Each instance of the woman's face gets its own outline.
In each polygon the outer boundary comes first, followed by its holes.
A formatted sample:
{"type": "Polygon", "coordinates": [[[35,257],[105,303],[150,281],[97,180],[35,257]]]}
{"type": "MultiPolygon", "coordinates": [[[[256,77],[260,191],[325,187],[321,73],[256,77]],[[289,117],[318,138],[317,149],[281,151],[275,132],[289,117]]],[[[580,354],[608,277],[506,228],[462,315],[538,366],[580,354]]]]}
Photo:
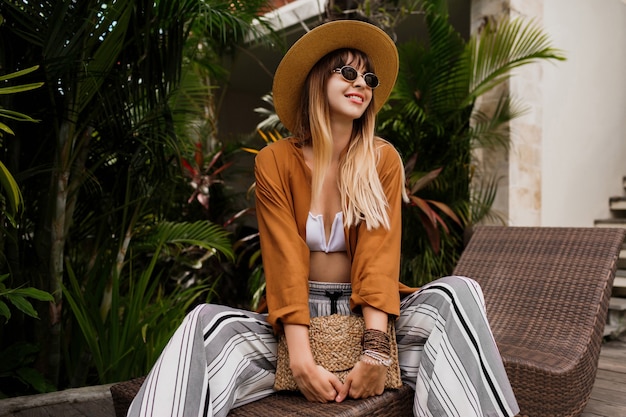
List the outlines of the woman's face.
{"type": "Polygon", "coordinates": [[[359,74],[354,81],[348,81],[338,72],[332,73],[327,82],[326,89],[326,93],[329,105],[331,121],[345,121],[351,123],[362,116],[372,100],[372,96],[373,90],[367,86],[364,79],[361,75],[366,72],[366,68],[362,65],[358,64],[351,54],[346,64],[355,68],[359,74]]]}

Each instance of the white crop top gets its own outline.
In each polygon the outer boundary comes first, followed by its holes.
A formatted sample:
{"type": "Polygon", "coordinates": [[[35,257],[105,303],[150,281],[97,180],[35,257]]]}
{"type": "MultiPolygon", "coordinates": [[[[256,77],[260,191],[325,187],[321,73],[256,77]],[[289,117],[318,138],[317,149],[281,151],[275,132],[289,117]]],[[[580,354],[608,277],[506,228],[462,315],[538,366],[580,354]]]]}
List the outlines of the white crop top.
{"type": "Polygon", "coordinates": [[[328,243],[327,241],[322,214],[314,215],[309,212],[306,224],[306,241],[307,245],[311,251],[336,252],[346,251],[346,245],[343,224],[343,216],[342,212],[338,212],[335,217],[331,226],[331,231],[328,243]]]}

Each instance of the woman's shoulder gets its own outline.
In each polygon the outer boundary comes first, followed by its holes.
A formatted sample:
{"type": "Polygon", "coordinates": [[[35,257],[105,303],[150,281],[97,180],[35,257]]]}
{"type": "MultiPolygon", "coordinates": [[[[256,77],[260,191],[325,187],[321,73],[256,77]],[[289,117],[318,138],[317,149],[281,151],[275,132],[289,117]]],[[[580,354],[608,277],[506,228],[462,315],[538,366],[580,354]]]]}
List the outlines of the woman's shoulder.
{"type": "Polygon", "coordinates": [[[276,154],[274,155],[287,154],[297,152],[300,147],[299,141],[296,138],[290,137],[289,138],[281,139],[277,141],[270,143],[260,150],[258,154],[259,156],[269,154],[276,154]]]}
{"type": "Polygon", "coordinates": [[[255,159],[256,168],[262,170],[267,170],[290,171],[295,167],[303,163],[303,159],[301,147],[297,139],[290,137],[273,142],[267,145],[258,152],[255,159]]]}
{"type": "Polygon", "coordinates": [[[400,155],[395,146],[388,141],[384,139],[379,137],[375,137],[375,146],[378,151],[380,156],[379,159],[383,164],[392,163],[396,163],[401,160],[400,155]]]}

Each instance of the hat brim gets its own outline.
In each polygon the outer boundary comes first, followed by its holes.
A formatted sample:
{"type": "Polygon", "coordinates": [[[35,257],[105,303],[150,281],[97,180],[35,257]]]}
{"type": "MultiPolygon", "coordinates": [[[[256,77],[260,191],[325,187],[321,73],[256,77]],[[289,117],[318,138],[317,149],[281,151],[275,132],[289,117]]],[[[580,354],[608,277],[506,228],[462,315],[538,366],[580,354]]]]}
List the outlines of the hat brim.
{"type": "Polygon", "coordinates": [[[323,24],[311,30],[294,43],[284,56],[275,73],[272,90],[275,110],[282,123],[289,131],[293,132],[306,79],[312,67],[325,55],[335,50],[345,48],[356,49],[366,54],[373,65],[380,84],[375,90],[373,104],[377,113],[387,100],[394,86],[398,74],[399,60],[396,46],[392,39],[382,30],[371,24],[360,21],[350,20],[339,20],[323,24]]]}

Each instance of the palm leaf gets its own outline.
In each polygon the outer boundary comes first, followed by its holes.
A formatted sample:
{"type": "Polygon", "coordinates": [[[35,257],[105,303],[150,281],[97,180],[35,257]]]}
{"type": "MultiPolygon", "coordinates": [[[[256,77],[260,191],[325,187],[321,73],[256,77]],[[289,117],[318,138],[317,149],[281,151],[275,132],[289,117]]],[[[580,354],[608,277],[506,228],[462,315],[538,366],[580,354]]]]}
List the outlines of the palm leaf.
{"type": "Polygon", "coordinates": [[[469,99],[473,100],[509,78],[513,69],[531,63],[547,59],[564,60],[562,53],[553,47],[546,33],[532,21],[527,21],[519,19],[504,20],[498,24],[490,22],[485,25],[478,36],[473,36],[468,42],[464,58],[468,67],[472,69],[472,77],[470,83],[470,95],[469,99]]]}
{"type": "Polygon", "coordinates": [[[466,74],[458,63],[464,47],[464,42],[460,35],[450,23],[446,5],[442,0],[428,2],[425,17],[429,35],[429,47],[428,51],[430,60],[429,70],[432,75],[429,85],[432,92],[431,104],[433,113],[436,114],[458,108],[461,101],[468,94],[468,80],[466,74]]]}
{"type": "Polygon", "coordinates": [[[472,225],[476,224],[485,219],[499,222],[505,224],[502,218],[492,211],[492,207],[496,197],[499,179],[495,177],[490,177],[490,178],[474,181],[472,188],[469,218],[469,224],[472,225]]]}
{"type": "Polygon", "coordinates": [[[135,250],[146,250],[150,248],[156,248],[162,245],[170,245],[180,247],[184,245],[194,245],[205,249],[212,252],[219,251],[230,259],[234,259],[228,233],[220,226],[207,221],[198,221],[190,223],[161,222],[144,235],[137,238],[137,242],[132,245],[135,250]]]}
{"type": "MultiPolygon", "coordinates": [[[[77,86],[78,90],[76,110],[79,113],[97,97],[105,78],[115,63],[124,45],[124,40],[130,20],[132,9],[132,3],[120,1],[106,8],[106,13],[101,13],[102,18],[98,25],[107,31],[92,33],[90,37],[91,43],[86,49],[89,53],[90,57],[84,68],[85,76],[77,86]]],[[[88,31],[94,27],[90,26],[80,32],[88,31]]]]}
{"type": "Polygon", "coordinates": [[[512,100],[508,93],[499,98],[493,110],[488,114],[480,110],[475,110],[472,115],[472,123],[469,129],[468,135],[472,142],[472,148],[509,149],[510,142],[508,128],[508,123],[524,114],[528,110],[522,106],[522,103],[517,100],[512,100]]]}
{"type": "Polygon", "coordinates": [[[4,190],[4,194],[7,200],[6,203],[6,208],[9,214],[14,214],[18,212],[22,203],[22,193],[20,192],[20,188],[15,180],[5,165],[0,160],[0,185],[4,190]]]}

